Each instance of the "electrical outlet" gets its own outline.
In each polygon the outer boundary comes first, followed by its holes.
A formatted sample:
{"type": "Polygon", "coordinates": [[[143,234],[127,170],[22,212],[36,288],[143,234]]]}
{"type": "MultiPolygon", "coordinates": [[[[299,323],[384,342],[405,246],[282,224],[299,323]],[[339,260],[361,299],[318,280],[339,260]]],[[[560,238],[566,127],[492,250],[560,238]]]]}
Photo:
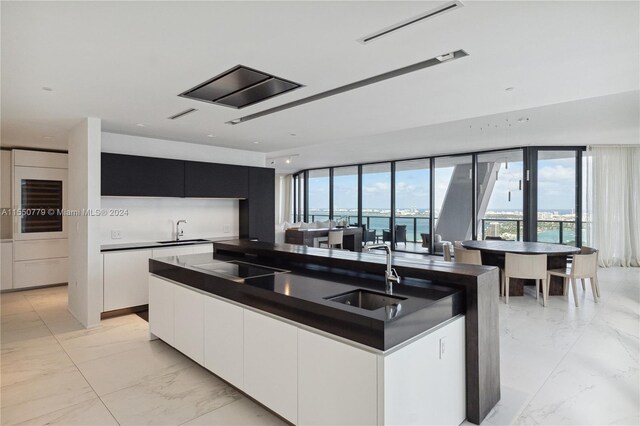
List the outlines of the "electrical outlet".
{"type": "Polygon", "coordinates": [[[111,239],[121,239],[122,237],[122,235],[121,230],[111,230],[111,239]]]}
{"type": "Polygon", "coordinates": [[[230,233],[231,231],[231,226],[228,224],[224,224],[223,227],[223,232],[226,233],[230,233]]]}
{"type": "Polygon", "coordinates": [[[439,341],[439,359],[443,359],[445,355],[446,351],[446,337],[442,337],[439,341]]]}

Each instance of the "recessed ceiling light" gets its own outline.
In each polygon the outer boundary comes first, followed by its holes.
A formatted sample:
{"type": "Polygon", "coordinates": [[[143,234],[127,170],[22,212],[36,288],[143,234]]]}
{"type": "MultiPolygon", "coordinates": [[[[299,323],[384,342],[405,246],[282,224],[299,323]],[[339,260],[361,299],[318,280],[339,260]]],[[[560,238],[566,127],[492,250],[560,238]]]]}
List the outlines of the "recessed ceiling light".
{"type": "Polygon", "coordinates": [[[512,91],[516,88],[512,87],[509,87],[505,88],[505,91],[512,91]]]}
{"type": "Polygon", "coordinates": [[[289,158],[288,158],[285,160],[286,164],[290,164],[292,160],[289,158]]]}
{"type": "Polygon", "coordinates": [[[43,87],[42,86],[42,90],[51,92],[52,91],[54,90],[50,87],[45,87],[47,86],[43,87]]]}
{"type": "Polygon", "coordinates": [[[259,141],[255,141],[252,143],[256,144],[260,144],[260,142],[259,141]]]}
{"type": "Polygon", "coordinates": [[[212,134],[208,134],[207,137],[212,138],[216,137],[216,135],[212,134]]]}
{"type": "Polygon", "coordinates": [[[145,127],[145,124],[139,123],[137,123],[136,126],[141,127],[145,127]]]}

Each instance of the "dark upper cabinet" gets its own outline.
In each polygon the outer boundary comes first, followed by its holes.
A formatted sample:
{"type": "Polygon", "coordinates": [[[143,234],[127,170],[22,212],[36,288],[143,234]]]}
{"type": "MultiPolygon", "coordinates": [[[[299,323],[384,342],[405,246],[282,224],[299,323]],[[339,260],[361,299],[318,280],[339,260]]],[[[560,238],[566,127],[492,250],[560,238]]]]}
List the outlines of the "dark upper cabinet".
{"type": "Polygon", "coordinates": [[[189,161],[185,161],[185,197],[191,197],[214,198],[247,198],[249,195],[249,174],[248,167],[244,166],[189,161]]]}
{"type": "Polygon", "coordinates": [[[249,167],[249,192],[248,199],[240,202],[240,238],[255,238],[261,241],[275,243],[275,170],[268,168],[249,167]]]}
{"type": "Polygon", "coordinates": [[[117,154],[103,153],[101,157],[101,195],[106,196],[141,196],[164,197],[185,197],[184,172],[184,161],[158,158],[117,154]]]}

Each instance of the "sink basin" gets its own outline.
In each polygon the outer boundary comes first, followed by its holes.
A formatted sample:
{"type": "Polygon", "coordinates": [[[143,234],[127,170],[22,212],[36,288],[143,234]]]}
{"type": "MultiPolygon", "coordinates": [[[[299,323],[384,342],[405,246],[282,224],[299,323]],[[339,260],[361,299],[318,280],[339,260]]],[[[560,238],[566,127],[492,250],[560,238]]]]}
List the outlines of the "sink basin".
{"type": "Polygon", "coordinates": [[[324,298],[327,300],[352,306],[368,310],[375,310],[387,306],[400,304],[406,298],[360,289],[349,292],[324,298]]]}
{"type": "Polygon", "coordinates": [[[204,242],[209,242],[209,240],[203,239],[188,239],[186,240],[176,240],[160,241],[157,243],[162,244],[181,244],[185,243],[204,242]]]}

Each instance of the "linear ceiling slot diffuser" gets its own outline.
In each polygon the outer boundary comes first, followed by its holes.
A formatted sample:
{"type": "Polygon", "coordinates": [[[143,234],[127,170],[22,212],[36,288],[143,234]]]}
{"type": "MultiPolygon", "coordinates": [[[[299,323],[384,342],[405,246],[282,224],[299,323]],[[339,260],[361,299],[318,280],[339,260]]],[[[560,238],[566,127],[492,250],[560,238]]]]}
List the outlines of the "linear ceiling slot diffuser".
{"type": "Polygon", "coordinates": [[[237,118],[225,123],[234,125],[288,109],[336,95],[356,89],[413,72],[468,56],[468,53],[461,49],[411,65],[348,84],[304,98],[246,116],[237,118]]]}
{"type": "Polygon", "coordinates": [[[459,9],[464,6],[461,1],[454,0],[445,3],[435,8],[421,14],[375,32],[356,40],[362,44],[366,44],[379,38],[385,36],[409,26],[437,16],[450,11],[459,9]]]}
{"type": "Polygon", "coordinates": [[[304,86],[297,83],[274,76],[242,65],[239,65],[218,75],[180,94],[179,96],[233,108],[240,109],[304,86]]]}
{"type": "Polygon", "coordinates": [[[190,108],[188,109],[183,111],[176,114],[172,116],[168,117],[168,119],[174,120],[182,117],[193,112],[197,111],[198,110],[194,108],[190,108]]]}

